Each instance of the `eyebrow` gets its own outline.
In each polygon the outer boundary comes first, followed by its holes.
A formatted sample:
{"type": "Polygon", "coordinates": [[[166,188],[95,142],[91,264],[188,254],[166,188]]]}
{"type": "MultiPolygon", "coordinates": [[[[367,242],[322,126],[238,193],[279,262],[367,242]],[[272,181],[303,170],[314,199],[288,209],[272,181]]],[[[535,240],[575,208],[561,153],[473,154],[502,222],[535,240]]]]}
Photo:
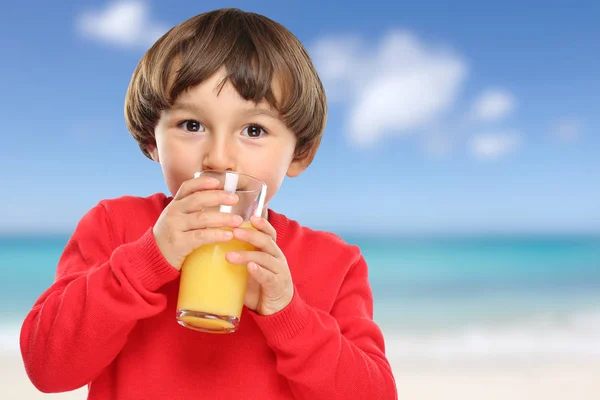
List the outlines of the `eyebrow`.
{"type": "Polygon", "coordinates": [[[280,120],[280,116],[279,113],[273,110],[269,109],[260,108],[256,107],[258,108],[249,109],[242,113],[245,116],[265,116],[280,120]]]}
{"type": "Polygon", "coordinates": [[[197,106],[197,105],[193,103],[178,102],[174,104],[174,105],[170,107],[170,111],[179,111],[179,110],[183,111],[196,112],[200,112],[201,108],[197,106]]]}
{"type": "MultiPolygon", "coordinates": [[[[240,113],[245,117],[262,116],[266,116],[275,119],[280,120],[280,116],[279,113],[271,109],[257,107],[255,108],[248,109],[240,113]]],[[[187,111],[196,113],[200,113],[203,109],[197,105],[193,103],[185,102],[177,102],[169,109],[172,111],[187,111]]]]}

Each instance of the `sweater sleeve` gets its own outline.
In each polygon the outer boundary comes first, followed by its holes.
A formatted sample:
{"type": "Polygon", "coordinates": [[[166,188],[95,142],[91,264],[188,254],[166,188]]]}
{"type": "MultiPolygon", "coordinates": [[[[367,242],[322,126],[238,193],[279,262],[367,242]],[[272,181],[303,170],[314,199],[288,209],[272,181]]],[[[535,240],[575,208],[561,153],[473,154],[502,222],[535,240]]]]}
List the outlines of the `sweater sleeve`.
{"type": "Polygon", "coordinates": [[[397,399],[396,385],[389,363],[385,356],[383,335],[373,320],[373,300],[367,274],[367,264],[361,256],[348,274],[340,290],[331,314],[312,307],[302,300],[296,292],[292,301],[284,310],[270,316],[255,316],[257,322],[271,347],[276,355],[278,372],[287,378],[296,400],[331,400],[335,399],[354,400],[388,400],[397,399]]]}
{"type": "Polygon", "coordinates": [[[89,383],[114,360],[124,345],[130,332],[138,320],[158,314],[166,307],[166,296],[158,291],[162,285],[176,278],[179,274],[162,256],[154,240],[151,228],[136,241],[116,246],[113,239],[114,234],[105,208],[101,202],[83,217],[67,244],[58,264],[55,283],[40,296],[23,322],[20,337],[20,347],[25,367],[30,380],[40,391],[49,393],[74,390],[89,383]]]}

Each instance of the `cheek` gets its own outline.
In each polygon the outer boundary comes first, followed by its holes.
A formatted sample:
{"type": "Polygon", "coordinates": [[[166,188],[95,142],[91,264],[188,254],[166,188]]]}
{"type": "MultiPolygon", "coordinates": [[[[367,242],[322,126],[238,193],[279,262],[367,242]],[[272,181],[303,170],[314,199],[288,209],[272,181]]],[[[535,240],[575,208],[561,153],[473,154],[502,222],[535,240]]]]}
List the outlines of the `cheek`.
{"type": "Polygon", "coordinates": [[[182,183],[188,178],[176,170],[168,168],[165,164],[161,164],[163,165],[163,173],[166,184],[171,194],[174,196],[177,192],[182,183]]]}
{"type": "Polygon", "coordinates": [[[198,162],[191,156],[190,152],[183,151],[177,143],[166,141],[161,141],[157,140],[157,145],[159,153],[161,166],[166,184],[172,195],[176,193],[183,182],[193,178],[193,174],[200,168],[198,162]]]}
{"type": "Polygon", "coordinates": [[[288,160],[282,159],[280,155],[275,152],[272,152],[258,163],[254,169],[256,171],[256,175],[267,184],[267,202],[277,193],[286,175],[289,164],[288,160]]]}

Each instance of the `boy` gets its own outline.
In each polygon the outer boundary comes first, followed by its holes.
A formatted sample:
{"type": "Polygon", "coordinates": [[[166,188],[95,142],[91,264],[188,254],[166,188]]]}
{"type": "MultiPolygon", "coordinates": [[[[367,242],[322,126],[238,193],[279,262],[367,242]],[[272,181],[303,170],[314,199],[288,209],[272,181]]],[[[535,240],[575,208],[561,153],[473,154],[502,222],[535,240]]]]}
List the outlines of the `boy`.
{"type": "Polygon", "coordinates": [[[268,184],[268,201],[276,193],[285,176],[296,177],[313,161],[326,121],[326,99],[321,83],[304,47],[287,29],[263,16],[234,9],[222,9],[196,16],[171,29],[145,54],[134,73],[126,96],[125,113],[128,128],[146,156],[160,164],[172,198],[159,193],[146,198],[128,196],[102,201],[82,218],[60,258],[55,283],[40,297],[24,321],[21,333],[21,350],[28,375],[35,386],[43,392],[62,392],[88,385],[90,399],[304,399],[385,400],[397,398],[394,379],[385,356],[382,333],[372,319],[372,299],[365,261],[357,248],[330,234],[310,230],[269,209],[263,217],[251,220],[255,230],[238,228],[242,222],[230,214],[202,212],[204,207],[237,202],[235,196],[215,189],[215,183],[204,177],[190,179],[197,170],[232,170],[252,175],[268,184]],[[256,246],[256,251],[227,254],[229,262],[248,266],[250,277],[239,331],[228,335],[207,334],[180,327],[175,319],[179,271],[186,256],[200,245],[226,241],[234,237],[256,246]],[[226,226],[236,228],[229,232],[219,228],[226,226]]]}

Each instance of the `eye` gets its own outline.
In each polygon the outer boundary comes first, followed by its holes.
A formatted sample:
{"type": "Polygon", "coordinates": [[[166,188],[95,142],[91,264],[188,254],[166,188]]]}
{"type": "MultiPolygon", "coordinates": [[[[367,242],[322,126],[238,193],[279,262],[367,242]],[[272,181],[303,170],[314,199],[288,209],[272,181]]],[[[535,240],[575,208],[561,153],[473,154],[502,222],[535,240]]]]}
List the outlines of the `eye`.
{"type": "Polygon", "coordinates": [[[244,136],[254,139],[260,138],[262,136],[266,135],[267,133],[263,127],[259,125],[253,124],[255,125],[250,125],[243,129],[242,134],[244,136]]]}
{"type": "Polygon", "coordinates": [[[203,132],[205,131],[205,128],[203,124],[195,120],[184,120],[178,124],[178,127],[180,127],[185,130],[185,131],[190,133],[203,132]]]}

